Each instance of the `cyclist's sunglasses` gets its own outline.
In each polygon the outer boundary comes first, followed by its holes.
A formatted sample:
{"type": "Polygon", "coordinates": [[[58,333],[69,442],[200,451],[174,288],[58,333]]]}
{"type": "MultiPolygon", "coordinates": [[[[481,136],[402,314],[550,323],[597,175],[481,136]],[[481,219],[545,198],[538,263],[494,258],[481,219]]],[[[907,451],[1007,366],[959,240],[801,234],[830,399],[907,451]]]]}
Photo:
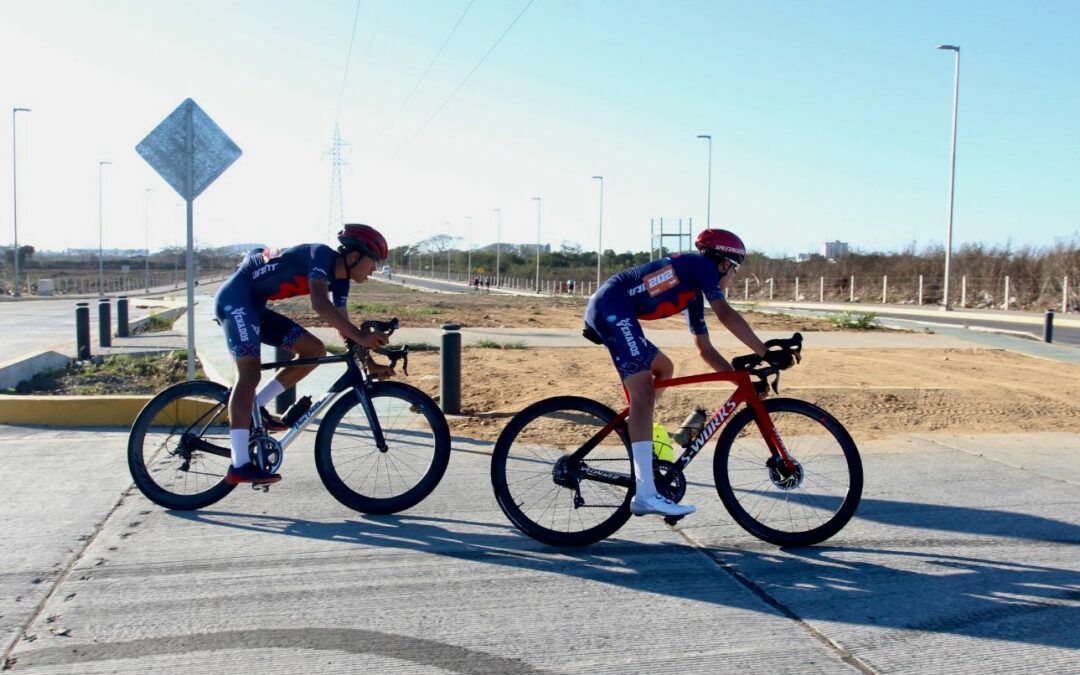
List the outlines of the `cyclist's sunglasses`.
{"type": "Polygon", "coordinates": [[[727,267],[725,268],[725,272],[730,271],[738,271],[740,264],[728,258],[724,258],[723,261],[727,263],[727,267]]]}

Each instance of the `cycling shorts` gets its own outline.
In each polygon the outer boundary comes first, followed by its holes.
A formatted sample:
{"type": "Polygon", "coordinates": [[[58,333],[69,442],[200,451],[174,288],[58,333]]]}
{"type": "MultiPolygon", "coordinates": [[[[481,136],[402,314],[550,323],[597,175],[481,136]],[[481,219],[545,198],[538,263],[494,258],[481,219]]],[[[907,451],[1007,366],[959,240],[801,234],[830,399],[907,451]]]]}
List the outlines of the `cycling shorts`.
{"type": "Polygon", "coordinates": [[[235,277],[220,288],[215,299],[215,315],[223,329],[230,352],[234,359],[249,356],[261,357],[261,343],[283,348],[292,351],[296,342],[308,332],[293,320],[267,308],[265,302],[254,301],[244,282],[235,283],[235,277]]]}
{"type": "Polygon", "coordinates": [[[616,291],[609,293],[598,292],[590,300],[586,313],[586,325],[593,329],[607,348],[621,379],[625,379],[636,373],[649,370],[659,350],[645,338],[642,328],[633,308],[628,300],[624,300],[621,292],[616,291]]]}

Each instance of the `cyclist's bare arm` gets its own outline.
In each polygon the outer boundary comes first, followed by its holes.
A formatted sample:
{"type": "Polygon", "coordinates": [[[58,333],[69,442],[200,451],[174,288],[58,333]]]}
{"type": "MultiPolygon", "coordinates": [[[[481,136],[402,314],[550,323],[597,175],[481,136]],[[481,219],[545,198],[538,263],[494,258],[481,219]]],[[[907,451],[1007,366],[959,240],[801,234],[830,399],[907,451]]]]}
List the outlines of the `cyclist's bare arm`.
{"type": "Polygon", "coordinates": [[[694,335],[694,342],[702,359],[715,371],[720,372],[728,371],[732,370],[732,366],[715,348],[711,342],[708,333],[694,335]]]}
{"type": "Polygon", "coordinates": [[[340,308],[335,307],[329,298],[328,282],[324,279],[318,279],[310,282],[310,294],[312,309],[318,314],[320,318],[346,338],[350,339],[367,348],[372,349],[385,345],[388,341],[387,336],[383,333],[376,331],[365,332],[351,322],[348,317],[340,308]]]}
{"type": "Polygon", "coordinates": [[[710,304],[719,321],[739,340],[759,356],[763,356],[767,350],[765,346],[742,316],[723,299],[711,300],[710,304]]]}

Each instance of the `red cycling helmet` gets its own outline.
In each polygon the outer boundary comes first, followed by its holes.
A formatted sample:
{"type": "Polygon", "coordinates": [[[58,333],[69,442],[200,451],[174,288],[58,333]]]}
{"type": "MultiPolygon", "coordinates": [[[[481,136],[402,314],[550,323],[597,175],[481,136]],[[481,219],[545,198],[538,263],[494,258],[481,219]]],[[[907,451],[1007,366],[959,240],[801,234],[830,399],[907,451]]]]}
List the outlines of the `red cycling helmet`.
{"type": "Polygon", "coordinates": [[[725,229],[704,229],[696,238],[695,246],[703,255],[718,263],[724,260],[728,260],[738,266],[744,262],[746,255],[746,249],[742,240],[735,234],[725,229]]]}
{"type": "Polygon", "coordinates": [[[362,224],[346,224],[337,236],[340,243],[339,251],[346,252],[353,250],[377,260],[384,260],[388,255],[388,248],[385,238],[376,230],[370,226],[362,224]]]}

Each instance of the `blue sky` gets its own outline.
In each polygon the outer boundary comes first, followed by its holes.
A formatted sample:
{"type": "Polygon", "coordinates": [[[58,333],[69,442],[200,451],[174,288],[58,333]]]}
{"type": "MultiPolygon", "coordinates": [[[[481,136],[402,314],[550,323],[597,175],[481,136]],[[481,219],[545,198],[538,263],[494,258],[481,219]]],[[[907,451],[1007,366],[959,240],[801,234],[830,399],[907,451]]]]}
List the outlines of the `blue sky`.
{"type": "Polygon", "coordinates": [[[98,244],[98,161],[103,160],[105,247],[144,247],[148,222],[151,249],[178,242],[182,211],[175,193],[133,152],[136,143],[183,100],[192,96],[245,152],[196,202],[196,235],[201,244],[260,241],[276,245],[326,240],[330,208],[329,148],[336,121],[348,146],[342,175],[345,218],[383,228],[393,246],[441,233],[468,238],[468,216],[475,246],[496,240],[495,208],[502,209],[502,240],[527,243],[537,239],[536,195],[542,197],[541,241],[596,247],[599,190],[593,175],[604,175],[604,248],[644,250],[652,218],[706,225],[707,145],[697,134],[713,135],[712,224],[738,231],[752,248],[775,254],[815,251],[823,240],[841,239],[862,250],[892,250],[943,242],[946,224],[953,71],[953,54],[934,49],[941,42],[961,45],[960,109],[954,242],[1044,246],[1080,232],[1076,190],[1080,168],[1080,87],[1078,83],[1080,2],[676,2],[535,0],[489,57],[446,103],[528,0],[474,0],[451,41],[404,107],[404,100],[465,9],[469,0],[415,1],[361,0],[355,34],[356,1],[58,2],[4,2],[0,24],[0,110],[7,111],[0,153],[0,243],[12,241],[10,108],[33,108],[17,117],[19,241],[50,249],[98,244]]]}

